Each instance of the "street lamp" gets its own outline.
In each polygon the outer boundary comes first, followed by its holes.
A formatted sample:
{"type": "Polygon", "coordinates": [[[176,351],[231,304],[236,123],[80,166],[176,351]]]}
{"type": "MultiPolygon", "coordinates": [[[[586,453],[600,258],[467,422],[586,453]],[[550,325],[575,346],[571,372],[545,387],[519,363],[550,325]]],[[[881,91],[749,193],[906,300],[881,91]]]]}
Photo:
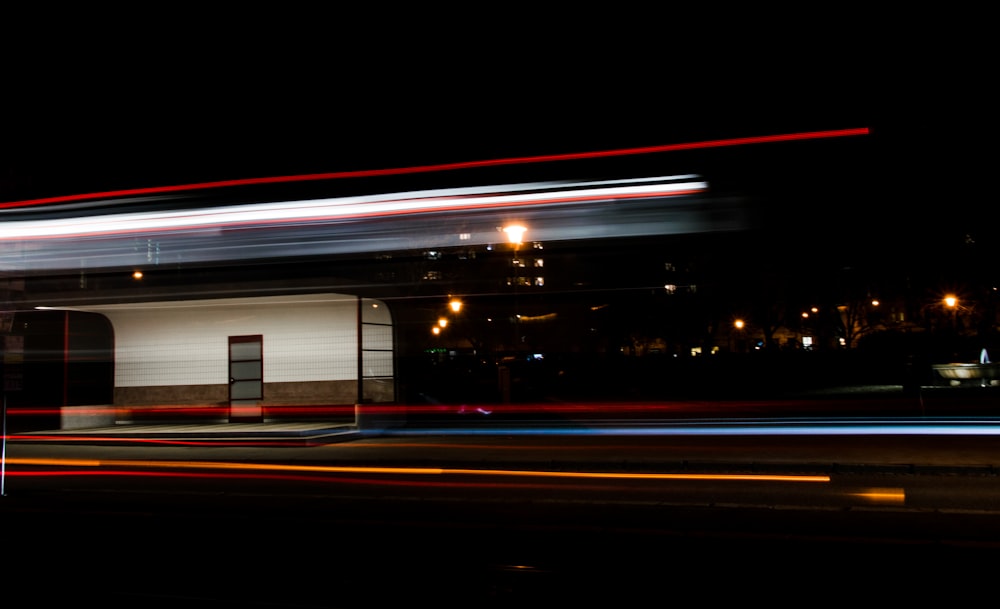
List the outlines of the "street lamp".
{"type": "Polygon", "coordinates": [[[503,228],[503,232],[507,234],[510,243],[514,244],[516,252],[517,247],[522,243],[524,234],[528,229],[522,225],[516,224],[514,225],[510,225],[503,228]]]}
{"type": "Polygon", "coordinates": [[[950,310],[951,331],[957,333],[958,329],[957,323],[958,299],[954,294],[946,294],[943,300],[946,309],[950,310]]]}
{"type": "Polygon", "coordinates": [[[519,247],[523,240],[523,237],[527,229],[524,225],[517,224],[505,226],[502,230],[507,234],[509,242],[513,245],[514,255],[512,260],[513,272],[513,298],[514,312],[513,310],[514,343],[511,348],[516,352],[518,343],[520,339],[519,334],[519,316],[517,304],[517,291],[519,280],[519,276],[518,269],[520,265],[518,254],[519,247]]]}
{"type": "Polygon", "coordinates": [[[448,324],[447,318],[442,317],[438,319],[436,324],[431,327],[431,333],[436,336],[439,336],[444,328],[446,328],[448,324]]]}
{"type": "Polygon", "coordinates": [[[744,344],[744,335],[743,331],[745,327],[745,322],[741,319],[735,319],[733,322],[733,327],[736,333],[735,340],[735,344],[733,344],[733,334],[730,334],[730,352],[734,351],[743,352],[745,347],[744,344]]]}

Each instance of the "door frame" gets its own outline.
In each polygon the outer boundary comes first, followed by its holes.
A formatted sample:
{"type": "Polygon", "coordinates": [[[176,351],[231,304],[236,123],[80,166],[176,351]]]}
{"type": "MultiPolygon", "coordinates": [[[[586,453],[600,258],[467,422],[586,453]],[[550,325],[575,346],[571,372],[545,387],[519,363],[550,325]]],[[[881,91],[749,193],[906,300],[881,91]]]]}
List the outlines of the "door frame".
{"type": "Polygon", "coordinates": [[[229,422],[263,422],[263,400],[264,396],[263,361],[263,335],[240,335],[228,337],[227,353],[229,378],[228,391],[229,422]],[[256,380],[259,384],[259,391],[252,397],[245,397],[234,399],[233,394],[234,385],[241,382],[252,382],[256,380]],[[234,345],[244,345],[256,342],[260,346],[256,357],[250,357],[234,358],[234,345]],[[256,377],[252,376],[246,376],[246,364],[250,364],[251,369],[254,362],[258,364],[256,377]],[[234,364],[244,364],[238,374],[242,378],[237,378],[237,373],[234,372],[234,364]]]}

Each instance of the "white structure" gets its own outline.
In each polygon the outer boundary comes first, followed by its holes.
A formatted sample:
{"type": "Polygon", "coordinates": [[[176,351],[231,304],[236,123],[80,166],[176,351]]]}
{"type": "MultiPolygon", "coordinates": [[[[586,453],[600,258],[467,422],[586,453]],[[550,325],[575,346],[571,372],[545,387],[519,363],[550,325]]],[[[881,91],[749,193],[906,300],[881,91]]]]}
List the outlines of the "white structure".
{"type": "Polygon", "coordinates": [[[311,294],[111,304],[71,307],[67,309],[98,313],[110,320],[114,335],[114,405],[120,420],[155,411],[162,413],[173,409],[204,418],[227,418],[231,420],[263,420],[286,416],[354,421],[356,404],[393,402],[395,398],[393,321],[385,303],[348,294],[311,294]]]}

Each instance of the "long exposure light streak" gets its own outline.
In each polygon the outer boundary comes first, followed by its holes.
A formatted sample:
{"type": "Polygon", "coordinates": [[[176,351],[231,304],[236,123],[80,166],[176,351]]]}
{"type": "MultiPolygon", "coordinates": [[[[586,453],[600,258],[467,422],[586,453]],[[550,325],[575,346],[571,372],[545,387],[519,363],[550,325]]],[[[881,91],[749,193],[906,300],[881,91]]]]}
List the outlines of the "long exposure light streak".
{"type": "Polygon", "coordinates": [[[901,488],[871,488],[849,493],[850,496],[866,500],[875,503],[885,503],[901,505],[905,503],[905,489],[901,488]]]}
{"type": "MultiPolygon", "coordinates": [[[[739,436],[989,436],[1000,435],[1000,419],[961,418],[928,420],[922,419],[802,419],[794,418],[740,419],[724,418],[718,419],[635,420],[628,423],[603,421],[592,424],[547,424],[534,421],[529,425],[446,426],[430,425],[395,429],[389,434],[395,437],[554,436],[578,437],[739,436]]],[[[202,425],[177,426],[169,430],[157,429],[155,434],[148,437],[126,425],[117,433],[96,430],[90,433],[38,433],[9,435],[5,440],[21,444],[94,444],[119,446],[270,447],[335,446],[331,439],[364,432],[351,425],[320,426],[310,432],[297,432],[292,436],[275,432],[253,435],[204,437],[202,425]]],[[[368,444],[364,447],[374,447],[378,444],[368,444]]]]}
{"type": "Polygon", "coordinates": [[[801,482],[829,482],[831,477],[823,475],[737,474],[665,473],[635,473],[563,471],[413,467],[342,466],[249,463],[208,461],[132,460],[108,460],[37,458],[9,458],[8,464],[27,466],[47,466],[158,469],[164,469],[306,473],[409,475],[434,475],[503,476],[545,478],[573,478],[635,480],[739,480],[801,482]]]}
{"type": "Polygon", "coordinates": [[[21,201],[0,203],[0,209],[20,208],[49,204],[137,196],[141,196],[243,186],[374,177],[427,173],[510,165],[567,161],[662,153],[680,151],[806,140],[869,135],[869,127],[854,128],[722,139],[694,142],[587,152],[529,156],[395,168],[335,172],[299,175],[226,180],[191,184],[117,190],[95,193],[58,196],[21,201]]]}
{"type": "Polygon", "coordinates": [[[755,424],[732,424],[723,420],[716,423],[701,421],[679,425],[675,422],[625,425],[603,424],[589,428],[546,426],[518,427],[510,426],[495,426],[479,429],[466,428],[432,427],[393,430],[393,435],[399,436],[496,435],[531,435],[658,436],[710,435],[723,436],[797,435],[808,436],[868,435],[873,436],[917,435],[968,436],[991,436],[1000,435],[1000,420],[977,422],[908,423],[895,420],[888,420],[882,423],[799,422],[788,424],[763,421],[755,424]]]}
{"type": "Polygon", "coordinates": [[[573,203],[585,201],[661,197],[696,194],[707,190],[707,183],[695,180],[676,181],[673,177],[634,180],[630,185],[619,181],[581,183],[570,186],[563,184],[521,184],[512,186],[492,187],[492,193],[484,188],[423,191],[301,201],[250,204],[176,211],[138,212],[76,217],[10,221],[0,225],[0,239],[13,240],[119,235],[142,231],[166,231],[248,227],[281,223],[305,223],[338,221],[446,211],[463,211],[573,203]],[[530,190],[522,193],[503,192],[510,190],[530,190]]]}

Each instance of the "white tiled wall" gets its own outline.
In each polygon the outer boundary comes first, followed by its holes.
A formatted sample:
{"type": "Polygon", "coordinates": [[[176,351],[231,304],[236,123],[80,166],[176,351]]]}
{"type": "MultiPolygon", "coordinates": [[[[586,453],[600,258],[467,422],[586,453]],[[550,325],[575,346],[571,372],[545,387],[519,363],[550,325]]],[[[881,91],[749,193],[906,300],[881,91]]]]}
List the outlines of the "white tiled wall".
{"type": "MultiPolygon", "coordinates": [[[[112,305],[87,307],[108,316],[114,328],[116,353],[115,386],[120,387],[171,385],[228,384],[228,336],[262,335],[265,382],[352,380],[357,378],[357,300],[352,296],[324,294],[292,297],[269,297],[189,301],[182,303],[146,303],[139,305],[112,305]]],[[[365,349],[388,349],[388,352],[365,352],[366,375],[392,376],[392,327],[365,325],[365,349]]],[[[377,304],[387,313],[385,304],[365,299],[365,305],[377,304]]]]}

